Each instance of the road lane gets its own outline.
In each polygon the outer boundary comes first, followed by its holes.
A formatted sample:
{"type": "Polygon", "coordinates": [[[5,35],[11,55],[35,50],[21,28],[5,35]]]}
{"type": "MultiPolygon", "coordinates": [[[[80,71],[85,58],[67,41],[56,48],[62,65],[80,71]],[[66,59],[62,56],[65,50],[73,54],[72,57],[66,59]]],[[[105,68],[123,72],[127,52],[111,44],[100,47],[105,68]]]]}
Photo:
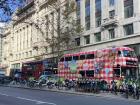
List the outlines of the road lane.
{"type": "MultiPolygon", "coordinates": [[[[56,105],[140,105],[140,101],[132,101],[122,98],[110,98],[103,96],[104,97],[89,96],[79,95],[69,94],[53,92],[46,91],[32,90],[22,89],[18,88],[0,87],[0,91],[1,95],[0,96],[0,100],[1,100],[4,98],[3,103],[1,105],[18,105],[13,103],[15,102],[18,103],[22,102],[21,103],[20,105],[24,102],[26,102],[26,104],[24,103],[24,105],[32,105],[38,104],[45,105],[49,104],[49,103],[53,105],[53,104],[56,105]],[[7,97],[12,97],[12,101],[11,98],[5,98],[7,97]],[[7,101],[11,102],[10,104],[8,103],[7,102],[7,101]]],[[[2,102],[0,101],[0,103],[2,102]]]]}
{"type": "MultiPolygon", "coordinates": [[[[0,105],[35,105],[37,103],[34,102],[21,100],[16,98],[2,95],[0,95],[0,105]]],[[[43,104],[42,103],[42,105],[43,105],[43,104]]]]}
{"type": "Polygon", "coordinates": [[[20,105],[22,105],[22,103],[18,102],[19,100],[24,100],[22,102],[27,102],[27,104],[23,103],[23,105],[26,105],[28,104],[31,105],[31,102],[32,102],[32,104],[45,104],[45,105],[56,105],[55,103],[45,102],[40,100],[30,99],[29,98],[24,98],[24,97],[16,97],[12,95],[4,94],[4,93],[0,93],[0,99],[3,99],[2,101],[0,101],[0,105],[2,104],[2,105],[5,105],[4,102],[7,102],[7,100],[5,101],[5,99],[8,99],[9,102],[10,102],[10,104],[6,104],[6,105],[11,105],[11,103],[14,103],[15,104],[15,103],[19,103],[20,105]],[[9,99],[11,99],[9,100],[9,99]],[[18,101],[17,100],[18,100],[18,101]]]}

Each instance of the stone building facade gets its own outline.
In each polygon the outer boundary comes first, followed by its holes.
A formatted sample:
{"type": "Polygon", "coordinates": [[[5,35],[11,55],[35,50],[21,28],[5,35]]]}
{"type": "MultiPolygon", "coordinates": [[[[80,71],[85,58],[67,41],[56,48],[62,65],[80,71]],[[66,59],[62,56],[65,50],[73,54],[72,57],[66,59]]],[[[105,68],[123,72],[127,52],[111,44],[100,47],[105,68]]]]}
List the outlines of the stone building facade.
{"type": "MultiPolygon", "coordinates": [[[[139,30],[140,24],[140,0],[75,0],[77,7],[75,15],[77,18],[77,22],[78,22],[84,27],[84,31],[80,37],[79,36],[75,38],[76,43],[81,49],[81,51],[87,51],[91,50],[100,49],[113,46],[128,46],[134,48],[138,57],[140,62],[140,28],[139,30]]],[[[48,6],[49,0],[32,0],[20,11],[21,10],[16,11],[14,15],[13,16],[13,20],[17,20],[12,22],[11,22],[10,41],[10,49],[12,50],[8,51],[8,52],[10,56],[8,56],[9,62],[9,69],[11,68],[15,68],[20,69],[22,65],[23,62],[26,62],[35,60],[39,58],[39,55],[40,59],[49,58],[51,57],[51,49],[47,48],[47,52],[43,50],[45,49],[47,44],[44,40],[44,38],[39,30],[40,26],[46,33],[43,35],[45,35],[49,37],[52,35],[49,33],[47,33],[46,25],[44,27],[44,23],[47,23],[47,19],[56,20],[56,14],[54,9],[50,8],[50,6],[48,6]],[[39,24],[39,27],[35,27],[37,26],[34,24],[39,24]],[[44,54],[45,52],[45,56],[40,56],[40,55],[44,54]]],[[[61,0],[62,4],[63,6],[67,0],[66,0],[61,0]]],[[[60,8],[62,7],[61,5],[60,8]]]]}

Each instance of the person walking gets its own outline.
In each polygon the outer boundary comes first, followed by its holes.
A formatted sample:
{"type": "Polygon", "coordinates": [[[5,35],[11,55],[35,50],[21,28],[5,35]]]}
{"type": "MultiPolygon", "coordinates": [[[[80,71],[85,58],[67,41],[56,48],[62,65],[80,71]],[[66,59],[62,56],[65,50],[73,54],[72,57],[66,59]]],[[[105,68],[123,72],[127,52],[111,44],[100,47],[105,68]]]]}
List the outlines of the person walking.
{"type": "Polygon", "coordinates": [[[19,77],[19,73],[16,72],[14,76],[14,80],[16,84],[17,85],[19,81],[20,75],[19,77]]]}
{"type": "Polygon", "coordinates": [[[125,83],[125,96],[128,100],[129,93],[129,90],[128,83],[125,83]]]}

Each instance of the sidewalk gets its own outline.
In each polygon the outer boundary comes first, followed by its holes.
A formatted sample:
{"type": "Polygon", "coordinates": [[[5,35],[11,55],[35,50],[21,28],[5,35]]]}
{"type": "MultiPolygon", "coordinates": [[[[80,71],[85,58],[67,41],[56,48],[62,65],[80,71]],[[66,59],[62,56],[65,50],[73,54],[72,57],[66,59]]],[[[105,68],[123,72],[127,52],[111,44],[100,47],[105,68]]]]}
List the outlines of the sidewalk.
{"type": "Polygon", "coordinates": [[[32,88],[24,86],[9,85],[0,85],[3,86],[15,88],[30,89],[34,90],[47,91],[53,92],[64,93],[68,94],[81,95],[92,96],[104,98],[115,99],[120,100],[131,101],[136,102],[140,102],[140,100],[138,100],[131,98],[127,99],[121,95],[120,94],[116,95],[115,95],[111,93],[103,92],[98,93],[100,94],[90,93],[81,92],[77,92],[74,90],[59,90],[56,88],[49,89],[47,88],[41,88],[43,89],[37,88],[32,88]]]}

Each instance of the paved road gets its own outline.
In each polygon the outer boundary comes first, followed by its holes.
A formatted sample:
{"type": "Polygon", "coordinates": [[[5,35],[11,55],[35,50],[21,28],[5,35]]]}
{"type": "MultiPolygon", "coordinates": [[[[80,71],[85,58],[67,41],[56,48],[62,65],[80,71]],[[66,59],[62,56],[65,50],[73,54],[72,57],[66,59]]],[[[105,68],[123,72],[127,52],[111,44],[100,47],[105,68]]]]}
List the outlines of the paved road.
{"type": "Polygon", "coordinates": [[[117,99],[115,96],[107,97],[105,96],[101,97],[91,96],[79,95],[71,94],[61,93],[45,91],[36,90],[32,90],[16,88],[4,87],[0,87],[0,105],[140,105],[140,101],[130,100],[129,100],[122,98],[117,97],[117,99]]]}

